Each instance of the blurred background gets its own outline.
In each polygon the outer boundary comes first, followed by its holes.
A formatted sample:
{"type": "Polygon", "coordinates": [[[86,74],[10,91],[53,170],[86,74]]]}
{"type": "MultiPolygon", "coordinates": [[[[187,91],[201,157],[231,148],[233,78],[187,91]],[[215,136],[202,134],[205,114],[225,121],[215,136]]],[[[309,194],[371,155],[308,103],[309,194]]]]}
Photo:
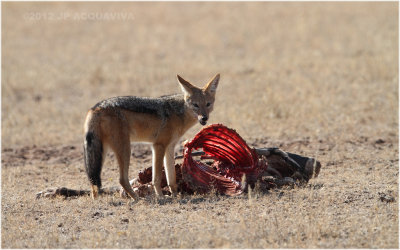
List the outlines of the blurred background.
{"type": "MultiPolygon", "coordinates": [[[[177,73],[200,87],[218,72],[221,76],[216,103],[209,123],[222,123],[237,130],[246,140],[259,137],[279,138],[283,140],[308,137],[317,139],[340,140],[374,134],[398,137],[398,2],[328,2],[324,3],[272,2],[126,2],[122,3],[68,2],[4,2],[2,9],[2,146],[76,144],[82,142],[83,124],[87,110],[100,100],[117,95],[156,96],[180,92],[176,77],[177,73]]],[[[197,125],[186,134],[184,139],[191,138],[201,127],[197,125]]]]}

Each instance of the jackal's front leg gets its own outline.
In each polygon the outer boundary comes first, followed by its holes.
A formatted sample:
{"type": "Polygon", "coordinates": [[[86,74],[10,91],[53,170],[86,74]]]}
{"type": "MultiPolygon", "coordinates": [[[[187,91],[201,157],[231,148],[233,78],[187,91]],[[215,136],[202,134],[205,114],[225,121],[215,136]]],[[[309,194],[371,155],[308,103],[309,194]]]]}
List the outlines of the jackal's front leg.
{"type": "Polygon", "coordinates": [[[162,172],[162,164],[165,151],[165,147],[162,145],[158,144],[154,144],[152,148],[153,157],[152,172],[152,183],[155,191],[155,195],[159,197],[163,195],[162,192],[161,188],[162,172]]]}
{"type": "Polygon", "coordinates": [[[175,144],[172,144],[167,147],[165,154],[164,160],[164,164],[167,182],[171,193],[175,197],[177,193],[176,174],[174,163],[174,152],[175,144]]]}

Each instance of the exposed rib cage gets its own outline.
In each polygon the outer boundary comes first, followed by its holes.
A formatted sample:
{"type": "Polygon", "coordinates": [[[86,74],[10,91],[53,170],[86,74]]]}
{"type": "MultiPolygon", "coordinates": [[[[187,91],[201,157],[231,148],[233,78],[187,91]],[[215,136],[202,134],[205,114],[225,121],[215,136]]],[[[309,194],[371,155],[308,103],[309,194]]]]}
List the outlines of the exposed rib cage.
{"type": "Polygon", "coordinates": [[[249,184],[254,184],[261,172],[265,170],[267,166],[266,162],[260,160],[255,150],[250,148],[235,130],[226,127],[220,124],[213,124],[202,129],[193,139],[185,145],[184,154],[184,160],[182,167],[183,180],[190,189],[200,193],[207,192],[214,188],[219,192],[229,195],[234,195],[242,193],[245,183],[242,183],[243,177],[246,173],[246,179],[249,184]],[[193,159],[192,155],[192,151],[200,148],[204,151],[205,155],[201,157],[215,160],[211,167],[204,163],[193,159]]]}

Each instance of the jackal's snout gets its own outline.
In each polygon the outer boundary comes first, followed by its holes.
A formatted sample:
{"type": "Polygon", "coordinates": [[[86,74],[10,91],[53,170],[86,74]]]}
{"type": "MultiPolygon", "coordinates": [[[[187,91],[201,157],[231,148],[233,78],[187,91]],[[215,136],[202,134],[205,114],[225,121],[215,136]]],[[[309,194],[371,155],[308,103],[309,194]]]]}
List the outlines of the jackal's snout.
{"type": "Polygon", "coordinates": [[[205,126],[208,120],[208,116],[206,115],[199,115],[198,118],[199,123],[204,126],[204,124],[205,126]]]}

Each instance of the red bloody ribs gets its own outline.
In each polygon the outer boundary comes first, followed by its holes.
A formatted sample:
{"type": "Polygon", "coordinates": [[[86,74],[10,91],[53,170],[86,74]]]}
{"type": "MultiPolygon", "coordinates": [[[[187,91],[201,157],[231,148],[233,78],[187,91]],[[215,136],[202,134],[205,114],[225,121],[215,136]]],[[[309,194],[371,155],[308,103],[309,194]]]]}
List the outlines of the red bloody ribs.
{"type": "Polygon", "coordinates": [[[197,192],[202,193],[208,192],[212,189],[216,189],[219,193],[230,195],[241,194],[244,188],[242,181],[246,181],[242,178],[246,175],[246,179],[249,184],[253,184],[267,167],[267,162],[260,160],[255,150],[250,148],[237,132],[220,124],[213,124],[202,129],[190,142],[186,143],[184,151],[184,159],[182,167],[183,182],[191,189],[197,192]],[[210,159],[214,161],[211,166],[201,161],[194,160],[192,156],[192,150],[202,149],[204,153],[201,159],[210,159]]]}

